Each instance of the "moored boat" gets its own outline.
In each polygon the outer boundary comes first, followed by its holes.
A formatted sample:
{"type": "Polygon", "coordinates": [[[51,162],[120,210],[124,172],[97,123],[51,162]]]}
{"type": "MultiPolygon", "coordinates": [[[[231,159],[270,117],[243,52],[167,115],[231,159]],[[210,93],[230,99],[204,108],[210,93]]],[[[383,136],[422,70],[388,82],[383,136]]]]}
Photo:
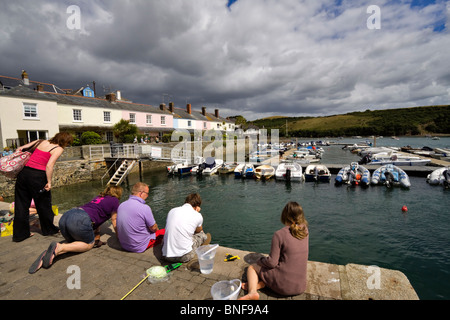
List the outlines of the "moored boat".
{"type": "Polygon", "coordinates": [[[276,180],[297,181],[302,181],[303,179],[302,169],[301,165],[296,162],[281,162],[277,167],[275,171],[275,176],[276,180]]]}
{"type": "Polygon", "coordinates": [[[275,168],[269,165],[262,165],[255,168],[255,177],[258,179],[267,180],[271,178],[275,175],[275,168]]]}
{"type": "Polygon", "coordinates": [[[223,163],[223,160],[219,159],[215,159],[214,157],[207,157],[205,161],[197,166],[193,167],[191,171],[193,174],[202,175],[211,175],[215,173],[216,173],[219,168],[223,163]]]}
{"type": "Polygon", "coordinates": [[[391,164],[387,164],[380,167],[375,170],[372,176],[371,183],[374,185],[386,185],[387,187],[396,186],[400,186],[408,189],[411,185],[409,178],[405,171],[400,168],[396,166],[391,164]]]}
{"type": "Polygon", "coordinates": [[[237,163],[223,163],[218,170],[217,170],[219,174],[226,174],[233,173],[236,167],[237,167],[237,163]]]}
{"type": "Polygon", "coordinates": [[[331,173],[325,165],[317,164],[311,164],[309,165],[308,165],[305,171],[305,181],[313,181],[320,182],[318,181],[325,182],[329,182],[331,177],[331,173]]]}
{"type": "Polygon", "coordinates": [[[366,186],[370,185],[370,171],[366,168],[360,165],[356,162],[352,162],[351,164],[342,168],[338,173],[335,179],[335,184],[337,185],[346,184],[366,186]]]}
{"type": "Polygon", "coordinates": [[[426,181],[431,185],[442,185],[446,188],[450,188],[450,167],[443,167],[433,171],[433,172],[428,175],[426,181]]]}

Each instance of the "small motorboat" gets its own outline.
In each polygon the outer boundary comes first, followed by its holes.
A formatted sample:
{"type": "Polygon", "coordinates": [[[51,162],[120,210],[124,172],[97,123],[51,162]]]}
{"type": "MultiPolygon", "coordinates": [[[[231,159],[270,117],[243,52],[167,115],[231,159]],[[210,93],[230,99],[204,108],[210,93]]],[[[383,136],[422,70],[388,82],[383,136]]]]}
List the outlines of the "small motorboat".
{"type": "Polygon", "coordinates": [[[255,177],[258,179],[267,180],[271,178],[275,175],[275,168],[269,165],[262,165],[255,168],[255,177]]]}
{"type": "Polygon", "coordinates": [[[371,165],[384,165],[391,164],[397,166],[422,166],[426,165],[432,161],[429,159],[423,159],[417,156],[411,156],[393,152],[381,152],[370,156],[369,154],[364,156],[362,160],[358,163],[363,164],[367,163],[371,165]],[[366,157],[369,156],[369,158],[366,157]]]}
{"type": "Polygon", "coordinates": [[[346,184],[366,186],[370,186],[370,171],[366,168],[360,165],[356,162],[352,162],[351,164],[342,168],[338,173],[335,179],[335,184],[337,185],[346,184]]]}
{"type": "Polygon", "coordinates": [[[331,178],[331,174],[327,167],[325,165],[317,164],[311,164],[309,165],[308,165],[305,171],[305,181],[328,182],[329,182],[331,178]]]}
{"type": "Polygon", "coordinates": [[[243,163],[238,165],[237,165],[234,171],[235,177],[238,178],[253,178],[255,173],[253,164],[243,163]]]}
{"type": "Polygon", "coordinates": [[[275,176],[276,180],[297,181],[302,181],[303,179],[302,168],[300,164],[296,162],[281,162],[277,167],[275,171],[275,176]]]}
{"type": "Polygon", "coordinates": [[[191,171],[193,174],[202,175],[211,175],[215,173],[216,173],[219,168],[223,163],[223,160],[217,159],[213,157],[207,157],[205,161],[197,166],[193,167],[191,171]]]}
{"type": "Polygon", "coordinates": [[[396,186],[400,186],[408,189],[411,185],[409,177],[402,169],[396,166],[391,164],[386,165],[382,166],[375,170],[372,176],[371,183],[374,185],[386,185],[387,187],[396,186]]]}
{"type": "Polygon", "coordinates": [[[233,173],[238,164],[234,163],[223,163],[219,169],[217,170],[219,174],[226,174],[233,173]]]}
{"type": "Polygon", "coordinates": [[[443,167],[433,171],[433,172],[428,175],[426,181],[431,185],[442,185],[446,188],[450,188],[450,167],[443,167]]]}
{"type": "Polygon", "coordinates": [[[189,164],[186,160],[185,162],[179,163],[169,166],[167,166],[168,174],[171,175],[177,175],[181,176],[191,174],[191,171],[195,164],[189,164]]]}

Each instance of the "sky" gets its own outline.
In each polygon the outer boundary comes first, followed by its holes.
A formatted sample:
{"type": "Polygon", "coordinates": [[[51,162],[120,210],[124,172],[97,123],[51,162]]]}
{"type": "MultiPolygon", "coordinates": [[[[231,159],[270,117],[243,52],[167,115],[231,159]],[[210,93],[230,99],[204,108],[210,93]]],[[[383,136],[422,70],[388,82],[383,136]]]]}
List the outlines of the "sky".
{"type": "Polygon", "coordinates": [[[0,76],[20,77],[22,68],[27,71],[31,80],[52,83],[63,89],[76,89],[96,82],[97,95],[102,95],[111,90],[120,90],[123,97],[135,102],[158,106],[162,103],[174,102],[176,107],[184,108],[188,102],[198,111],[205,106],[210,113],[219,108],[221,117],[241,115],[250,120],[273,116],[324,116],[359,111],[432,105],[450,104],[450,1],[392,0],[152,0],[0,0],[0,76]]]}

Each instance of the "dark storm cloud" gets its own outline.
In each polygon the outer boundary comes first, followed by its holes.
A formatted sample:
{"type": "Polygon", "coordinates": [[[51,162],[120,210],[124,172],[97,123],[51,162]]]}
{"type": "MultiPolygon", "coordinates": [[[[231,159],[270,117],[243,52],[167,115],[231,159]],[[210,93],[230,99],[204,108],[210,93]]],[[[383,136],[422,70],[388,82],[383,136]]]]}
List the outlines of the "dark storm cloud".
{"type": "Polygon", "coordinates": [[[123,96],[136,102],[158,104],[170,98],[180,108],[190,101],[197,110],[206,105],[208,109],[220,108],[222,116],[241,114],[250,119],[274,115],[298,116],[335,114],[370,108],[406,107],[431,104],[448,104],[450,92],[450,63],[444,54],[450,47],[448,28],[449,8],[444,0],[422,7],[413,6],[407,1],[365,1],[355,2],[324,0],[319,1],[275,0],[261,1],[240,0],[227,7],[227,0],[154,0],[62,1],[0,0],[0,41],[1,75],[19,77],[22,68],[28,71],[32,79],[54,83],[62,88],[78,88],[96,81],[98,94],[110,88],[122,91],[123,96]],[[367,29],[368,6],[373,4],[381,7],[381,30],[367,29]],[[66,11],[71,4],[81,8],[81,30],[69,30],[65,24],[70,16],[66,11]]]}

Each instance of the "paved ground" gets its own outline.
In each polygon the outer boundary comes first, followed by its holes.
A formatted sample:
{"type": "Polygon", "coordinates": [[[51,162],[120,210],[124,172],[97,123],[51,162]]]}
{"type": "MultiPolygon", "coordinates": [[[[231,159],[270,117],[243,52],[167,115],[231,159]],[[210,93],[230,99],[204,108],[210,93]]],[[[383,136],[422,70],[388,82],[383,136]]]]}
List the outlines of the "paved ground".
{"type": "MultiPolygon", "coordinates": [[[[47,269],[41,269],[34,274],[29,274],[28,269],[42,251],[48,248],[51,242],[64,240],[61,235],[44,237],[37,228],[33,237],[19,243],[12,242],[11,236],[0,238],[0,300],[120,300],[126,296],[125,300],[184,300],[197,301],[212,300],[211,286],[218,281],[237,279],[246,282],[246,268],[259,258],[262,254],[218,246],[215,258],[213,272],[209,274],[201,274],[197,260],[183,265],[171,273],[168,281],[156,284],[150,283],[146,280],[137,286],[143,279],[149,267],[169,264],[161,258],[161,245],[141,253],[131,253],[122,250],[111,225],[107,222],[101,227],[102,239],[107,244],[80,254],[70,253],[57,257],[53,265],[47,269]],[[227,253],[239,256],[238,260],[224,262],[227,253]]],[[[268,289],[260,290],[260,300],[317,300],[418,299],[417,295],[404,274],[399,271],[380,269],[380,286],[374,290],[368,287],[368,280],[372,275],[367,266],[351,264],[344,266],[308,261],[308,283],[306,292],[298,296],[282,297],[268,289]]],[[[0,202],[0,210],[7,204],[0,202]]],[[[60,215],[55,217],[55,224],[59,219],[60,215]]],[[[212,234],[212,244],[216,243],[212,234]]],[[[240,291],[240,296],[244,295],[244,291],[240,291]]]]}

